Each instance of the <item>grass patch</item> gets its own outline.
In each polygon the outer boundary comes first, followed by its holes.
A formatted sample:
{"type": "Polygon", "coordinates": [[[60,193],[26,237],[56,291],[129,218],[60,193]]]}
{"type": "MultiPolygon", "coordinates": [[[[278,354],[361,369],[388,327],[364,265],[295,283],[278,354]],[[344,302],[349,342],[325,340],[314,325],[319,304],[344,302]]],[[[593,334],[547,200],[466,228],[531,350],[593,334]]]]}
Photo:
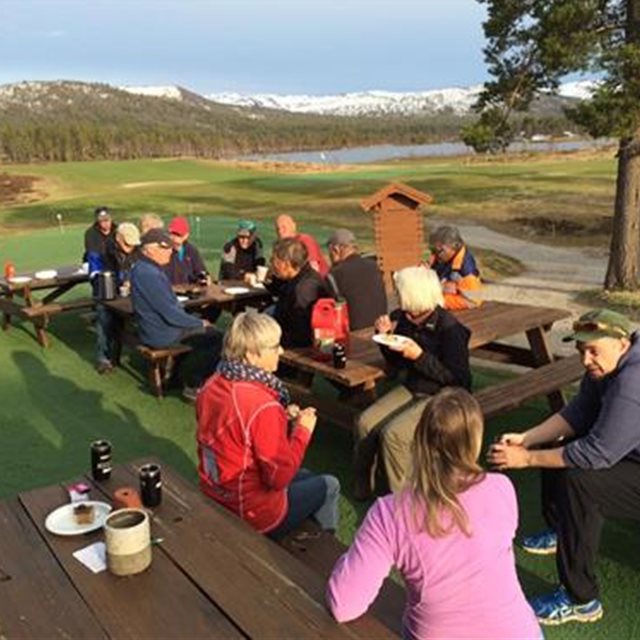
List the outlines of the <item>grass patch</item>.
{"type": "Polygon", "coordinates": [[[631,292],[615,291],[606,291],[594,289],[578,292],[575,299],[582,304],[595,308],[608,308],[617,311],[626,315],[633,320],[640,321],[640,291],[631,292]]]}

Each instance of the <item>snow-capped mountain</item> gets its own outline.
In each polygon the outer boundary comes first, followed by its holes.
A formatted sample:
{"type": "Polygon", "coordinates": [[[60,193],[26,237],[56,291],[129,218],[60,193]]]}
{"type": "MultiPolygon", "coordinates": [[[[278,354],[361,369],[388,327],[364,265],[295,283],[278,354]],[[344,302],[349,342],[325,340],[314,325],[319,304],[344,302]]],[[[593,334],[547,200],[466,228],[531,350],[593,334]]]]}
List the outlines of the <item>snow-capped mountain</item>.
{"type": "MultiPolygon", "coordinates": [[[[448,88],[418,92],[402,92],[372,91],[319,96],[307,95],[284,95],[268,94],[246,95],[227,92],[206,95],[208,99],[223,104],[252,107],[263,107],[301,113],[349,116],[374,115],[405,115],[430,114],[448,111],[458,115],[468,114],[482,89],[482,84],[464,88],[448,88]]],[[[563,84],[557,92],[562,98],[586,99],[596,85],[591,80],[563,84]]]]}

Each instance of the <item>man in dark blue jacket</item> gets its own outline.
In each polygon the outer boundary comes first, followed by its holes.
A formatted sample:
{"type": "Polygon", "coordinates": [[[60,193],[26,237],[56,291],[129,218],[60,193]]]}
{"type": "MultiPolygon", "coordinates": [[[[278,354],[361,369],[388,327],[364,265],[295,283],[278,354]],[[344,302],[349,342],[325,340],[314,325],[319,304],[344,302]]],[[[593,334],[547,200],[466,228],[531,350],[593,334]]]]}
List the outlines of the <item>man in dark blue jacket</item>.
{"type": "Polygon", "coordinates": [[[640,336],[633,332],[626,316],[605,309],[585,313],[574,325],[574,332],[565,340],[575,340],[586,371],[578,393],[564,409],[527,431],[502,435],[501,442],[490,447],[489,460],[500,469],[534,467],[542,467],[543,513],[551,529],[524,539],[523,546],[526,551],[538,554],[557,554],[557,566],[561,585],[553,593],[535,598],[531,604],[540,622],[544,624],[559,624],[570,621],[589,622],[599,619],[603,613],[595,573],[595,559],[604,519],[612,517],[640,519],[640,336]]]}
{"type": "Polygon", "coordinates": [[[173,291],[168,277],[163,268],[170,262],[172,250],[171,237],[163,229],[151,229],[141,239],[141,256],[132,269],[131,280],[131,296],[140,339],[143,344],[157,349],[181,342],[193,347],[191,360],[201,361],[191,372],[186,380],[184,375],[185,395],[191,395],[193,388],[199,388],[209,375],[215,370],[221,349],[221,336],[211,325],[209,321],[188,314],[182,307],[173,291]]]}

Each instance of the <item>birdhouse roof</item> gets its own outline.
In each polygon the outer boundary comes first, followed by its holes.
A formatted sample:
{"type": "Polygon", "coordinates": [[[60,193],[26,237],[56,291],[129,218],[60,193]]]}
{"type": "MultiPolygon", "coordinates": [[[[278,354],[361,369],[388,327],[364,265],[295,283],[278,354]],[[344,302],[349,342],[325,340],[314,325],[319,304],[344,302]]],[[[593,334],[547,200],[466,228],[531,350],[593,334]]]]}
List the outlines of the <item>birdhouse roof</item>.
{"type": "Polygon", "coordinates": [[[361,205],[364,211],[369,211],[384,200],[394,195],[399,194],[412,200],[419,205],[432,203],[434,199],[431,195],[420,191],[400,182],[392,182],[381,189],[369,197],[361,200],[361,205]]]}

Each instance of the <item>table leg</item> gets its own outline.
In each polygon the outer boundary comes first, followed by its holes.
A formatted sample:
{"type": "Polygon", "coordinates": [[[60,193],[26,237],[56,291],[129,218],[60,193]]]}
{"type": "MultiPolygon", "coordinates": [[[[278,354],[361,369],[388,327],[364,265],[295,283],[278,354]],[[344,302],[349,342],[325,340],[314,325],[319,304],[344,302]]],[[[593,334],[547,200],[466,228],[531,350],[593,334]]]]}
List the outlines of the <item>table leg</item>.
{"type": "MultiPolygon", "coordinates": [[[[554,358],[547,340],[547,333],[544,329],[540,328],[529,329],[526,333],[530,346],[536,368],[553,362],[554,358]]],[[[565,398],[560,390],[548,393],[547,397],[550,408],[554,412],[561,410],[566,404],[565,398]]]]}
{"type": "Polygon", "coordinates": [[[4,300],[0,298],[0,307],[3,311],[3,316],[2,327],[4,331],[8,331],[11,326],[11,315],[10,311],[15,305],[13,301],[13,292],[8,292],[4,298],[4,300]]]}
{"type": "Polygon", "coordinates": [[[44,317],[33,321],[38,341],[40,345],[44,348],[49,347],[49,342],[48,335],[46,329],[48,322],[48,316],[44,316],[44,317]]]}

